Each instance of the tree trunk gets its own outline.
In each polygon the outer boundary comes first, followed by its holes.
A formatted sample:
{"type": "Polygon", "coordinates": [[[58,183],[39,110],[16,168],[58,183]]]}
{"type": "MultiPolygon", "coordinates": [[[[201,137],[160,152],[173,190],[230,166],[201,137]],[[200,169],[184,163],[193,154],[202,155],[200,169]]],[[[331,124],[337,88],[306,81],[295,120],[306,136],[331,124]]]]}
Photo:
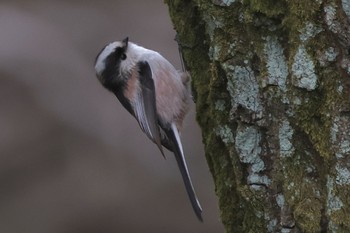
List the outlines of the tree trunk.
{"type": "MultiPolygon", "coordinates": [[[[166,0],[172,20],[178,35],[185,63],[192,76],[193,94],[196,101],[197,119],[202,129],[207,161],[214,180],[223,222],[227,232],[350,232],[350,58],[350,0],[229,0],[166,0]]],[[[204,217],[207,210],[204,203],[204,217]]]]}

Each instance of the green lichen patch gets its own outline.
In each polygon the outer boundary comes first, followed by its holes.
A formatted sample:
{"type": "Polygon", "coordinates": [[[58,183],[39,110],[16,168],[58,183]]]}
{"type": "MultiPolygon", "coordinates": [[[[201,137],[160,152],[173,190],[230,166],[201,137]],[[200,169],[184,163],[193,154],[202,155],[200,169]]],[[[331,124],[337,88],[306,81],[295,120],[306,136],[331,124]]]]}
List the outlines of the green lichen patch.
{"type": "Polygon", "coordinates": [[[337,57],[338,57],[339,53],[335,47],[329,46],[331,47],[329,47],[325,49],[320,49],[317,57],[319,64],[323,67],[327,66],[331,63],[335,61],[336,61],[337,57]]]}
{"type": "Polygon", "coordinates": [[[310,39],[314,37],[319,33],[322,31],[321,27],[316,26],[312,23],[310,22],[306,22],[304,28],[301,29],[299,37],[302,42],[304,43],[308,41],[310,39]]]}
{"type": "Polygon", "coordinates": [[[340,26],[338,21],[337,20],[337,10],[335,5],[331,3],[332,4],[329,4],[324,7],[325,17],[325,21],[329,28],[332,32],[336,33],[340,30],[340,26]]]}
{"type": "Polygon", "coordinates": [[[226,105],[224,100],[220,100],[220,99],[216,101],[215,104],[215,110],[220,111],[224,111],[226,109],[226,105]]]}
{"type": "MultiPolygon", "coordinates": [[[[265,168],[264,162],[260,157],[261,149],[260,145],[261,135],[259,131],[254,127],[240,125],[237,129],[235,144],[235,147],[238,154],[241,162],[251,165],[251,173],[257,173],[262,172],[265,168]]],[[[251,182],[256,184],[259,182],[251,182]]]]}
{"type": "Polygon", "coordinates": [[[234,143],[234,139],[232,131],[227,125],[223,125],[225,126],[220,126],[215,129],[215,131],[216,135],[220,137],[225,144],[232,144],[234,143]]]}
{"type": "Polygon", "coordinates": [[[225,7],[229,6],[237,1],[235,0],[213,0],[213,4],[221,6],[225,6],[225,7]]]}
{"type": "Polygon", "coordinates": [[[285,55],[284,54],[284,50],[281,45],[275,37],[271,37],[269,35],[266,39],[266,42],[264,48],[264,53],[266,56],[266,65],[268,73],[267,79],[266,83],[269,85],[277,85],[284,93],[286,90],[286,83],[288,75],[288,68],[285,55]]]}
{"type": "Polygon", "coordinates": [[[342,7],[345,13],[349,19],[350,21],[350,2],[347,0],[342,0],[342,7]]]}
{"type": "Polygon", "coordinates": [[[339,159],[343,159],[347,157],[350,153],[350,136],[349,132],[350,132],[349,118],[345,116],[337,117],[339,116],[335,117],[334,116],[333,122],[330,133],[331,137],[332,149],[334,150],[336,158],[339,159]]]}
{"type": "Polygon", "coordinates": [[[293,82],[294,85],[300,88],[304,88],[308,90],[309,91],[315,90],[317,86],[317,80],[318,80],[317,76],[315,72],[315,66],[313,61],[303,45],[300,45],[294,57],[292,66],[293,82]]]}
{"type": "Polygon", "coordinates": [[[253,112],[258,113],[262,112],[262,106],[260,101],[259,92],[259,87],[253,71],[250,67],[244,67],[228,65],[224,64],[223,67],[227,72],[228,78],[227,88],[232,98],[231,102],[232,106],[232,109],[237,109],[238,106],[242,106],[247,109],[253,112]]]}
{"type": "Polygon", "coordinates": [[[280,126],[279,131],[279,136],[278,134],[279,139],[279,143],[280,153],[279,153],[281,157],[288,157],[292,156],[295,150],[293,146],[293,140],[292,142],[294,130],[293,129],[290,125],[290,124],[287,120],[283,120],[280,126]]]}
{"type": "Polygon", "coordinates": [[[350,190],[349,185],[339,187],[335,179],[328,175],[327,180],[327,192],[326,213],[329,220],[328,228],[330,232],[349,232],[350,228],[350,214],[349,216],[350,207],[345,203],[349,203],[350,199],[348,194],[350,190]]]}
{"type": "Polygon", "coordinates": [[[350,185],[350,171],[347,166],[342,166],[339,164],[337,164],[335,168],[336,170],[336,184],[341,185],[350,185]]]}
{"type": "Polygon", "coordinates": [[[327,215],[331,215],[334,211],[339,211],[344,205],[342,201],[340,200],[339,196],[336,196],[335,191],[334,185],[334,181],[332,177],[327,176],[327,186],[326,184],[327,192],[327,196],[326,211],[327,215]]]}

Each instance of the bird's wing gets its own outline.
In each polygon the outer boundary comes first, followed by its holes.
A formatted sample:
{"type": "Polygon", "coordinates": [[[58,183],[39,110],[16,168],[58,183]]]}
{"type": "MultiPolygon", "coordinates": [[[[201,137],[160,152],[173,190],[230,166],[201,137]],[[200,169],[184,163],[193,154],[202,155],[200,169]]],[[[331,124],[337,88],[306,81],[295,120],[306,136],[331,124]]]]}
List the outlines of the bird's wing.
{"type": "Polygon", "coordinates": [[[172,145],[172,150],[174,154],[180,171],[183,179],[184,184],[192,206],[195,213],[197,217],[200,221],[203,221],[202,216],[202,209],[195,192],[192,183],[187,166],[182,146],[180,138],[179,133],[175,124],[176,123],[173,123],[167,127],[162,127],[162,128],[166,134],[169,141],[172,145]]]}
{"type": "Polygon", "coordinates": [[[152,72],[148,62],[142,61],[137,64],[138,68],[139,79],[140,87],[137,93],[134,108],[134,115],[138,121],[141,128],[152,141],[157,145],[161,152],[164,157],[164,153],[162,148],[160,130],[158,124],[158,119],[156,107],[156,98],[155,87],[154,82],[152,76],[152,72]]]}

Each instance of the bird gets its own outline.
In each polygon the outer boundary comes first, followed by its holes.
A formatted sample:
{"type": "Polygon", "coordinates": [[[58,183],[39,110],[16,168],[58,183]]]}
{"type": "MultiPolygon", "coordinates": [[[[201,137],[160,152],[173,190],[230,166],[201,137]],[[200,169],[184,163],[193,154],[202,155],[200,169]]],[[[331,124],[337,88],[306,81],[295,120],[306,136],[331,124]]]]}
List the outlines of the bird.
{"type": "Polygon", "coordinates": [[[173,153],[176,159],[187,193],[196,216],[202,223],[202,208],[195,192],[189,173],[180,137],[180,132],[184,118],[189,109],[189,101],[191,100],[190,77],[188,73],[178,71],[170,62],[157,52],[143,47],[129,41],[128,37],[120,41],[112,42],[106,45],[98,54],[95,60],[95,69],[97,78],[104,87],[115,95],[124,108],[136,119],[141,129],[147,136],[159,149],[165,159],[163,147],[173,153]]]}

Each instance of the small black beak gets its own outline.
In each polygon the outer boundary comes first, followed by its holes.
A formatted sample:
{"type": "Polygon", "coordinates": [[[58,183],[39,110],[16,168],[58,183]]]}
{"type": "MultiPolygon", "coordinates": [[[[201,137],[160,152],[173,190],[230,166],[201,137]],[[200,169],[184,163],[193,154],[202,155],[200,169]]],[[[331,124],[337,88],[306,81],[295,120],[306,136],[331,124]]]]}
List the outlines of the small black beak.
{"type": "Polygon", "coordinates": [[[125,48],[126,47],[128,46],[128,37],[124,38],[126,39],[122,39],[124,40],[122,41],[125,48]]]}

